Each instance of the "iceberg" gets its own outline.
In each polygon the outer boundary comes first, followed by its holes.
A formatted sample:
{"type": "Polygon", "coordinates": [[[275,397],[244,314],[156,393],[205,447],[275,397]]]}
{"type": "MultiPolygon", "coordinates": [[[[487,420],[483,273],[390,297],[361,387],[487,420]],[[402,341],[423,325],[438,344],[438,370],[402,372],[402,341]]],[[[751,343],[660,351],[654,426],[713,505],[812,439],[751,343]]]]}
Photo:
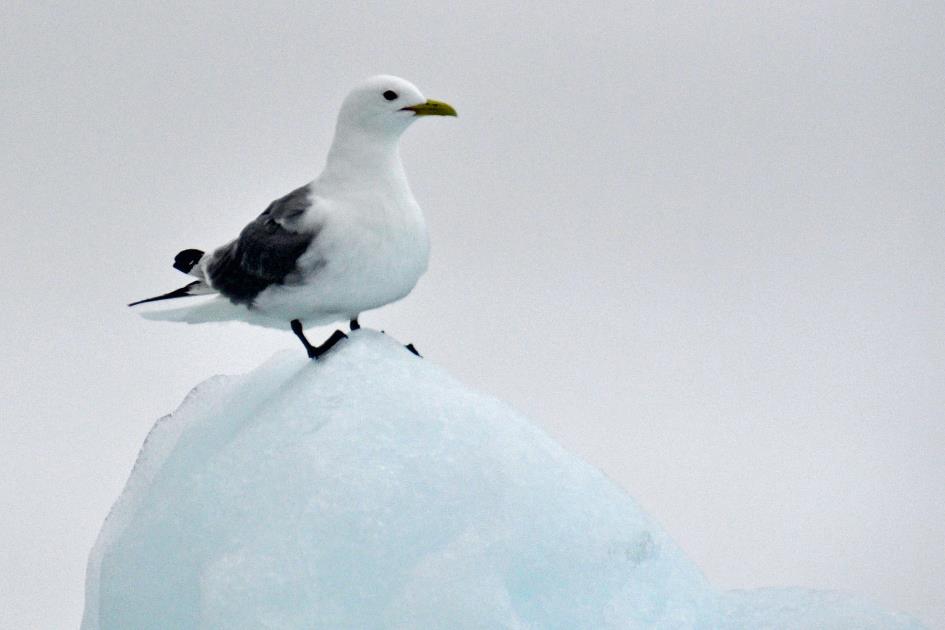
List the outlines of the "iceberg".
{"type": "Polygon", "coordinates": [[[598,629],[639,628],[919,628],[917,622],[850,596],[794,589],[718,593],[666,534],[626,492],[497,399],[472,392],[428,360],[419,359],[386,335],[362,328],[316,363],[295,352],[280,353],[247,375],[212,378],[195,388],[174,413],[159,420],[149,434],[124,490],[108,516],[88,561],[83,629],[436,628],[598,629]]]}

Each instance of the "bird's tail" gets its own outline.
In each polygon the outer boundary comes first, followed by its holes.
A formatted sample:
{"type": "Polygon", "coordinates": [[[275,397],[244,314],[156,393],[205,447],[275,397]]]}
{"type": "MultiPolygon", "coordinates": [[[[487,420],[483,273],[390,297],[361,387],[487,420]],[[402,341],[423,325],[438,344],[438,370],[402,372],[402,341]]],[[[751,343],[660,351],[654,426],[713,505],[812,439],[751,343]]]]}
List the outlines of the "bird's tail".
{"type": "Polygon", "coordinates": [[[129,307],[145,303],[191,296],[204,295],[215,293],[213,289],[202,280],[197,280],[186,285],[174,291],[164,294],[136,301],[128,304],[129,307]]]}

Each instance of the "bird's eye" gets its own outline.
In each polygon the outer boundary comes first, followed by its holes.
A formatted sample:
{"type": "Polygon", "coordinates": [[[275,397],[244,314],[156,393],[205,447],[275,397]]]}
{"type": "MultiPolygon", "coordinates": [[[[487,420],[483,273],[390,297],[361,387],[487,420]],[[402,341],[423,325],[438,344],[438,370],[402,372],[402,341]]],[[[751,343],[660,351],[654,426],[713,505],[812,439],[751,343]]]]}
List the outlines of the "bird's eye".
{"type": "Polygon", "coordinates": [[[398,94],[394,91],[388,90],[383,93],[383,95],[386,100],[391,101],[395,100],[398,98],[398,94]]]}

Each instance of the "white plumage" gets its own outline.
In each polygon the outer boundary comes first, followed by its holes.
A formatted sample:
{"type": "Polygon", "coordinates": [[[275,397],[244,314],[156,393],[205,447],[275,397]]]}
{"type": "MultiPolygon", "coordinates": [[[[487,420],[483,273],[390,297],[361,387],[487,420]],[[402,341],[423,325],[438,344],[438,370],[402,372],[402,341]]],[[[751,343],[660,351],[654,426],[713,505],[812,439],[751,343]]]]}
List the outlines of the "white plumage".
{"type": "Polygon", "coordinates": [[[273,203],[267,211],[244,229],[239,238],[198,259],[188,272],[200,280],[160,299],[216,292],[214,298],[180,308],[143,312],[145,318],[192,323],[226,320],[242,320],[254,324],[285,329],[293,319],[310,326],[357,318],[360,313],[401,299],[411,291],[428,266],[429,242],[423,214],[409,187],[399,153],[399,137],[418,117],[426,115],[456,115],[451,106],[426,99],[414,85],[400,78],[380,75],[366,80],[347,96],[339,112],[334,138],[322,173],[307,185],[273,203]]]}

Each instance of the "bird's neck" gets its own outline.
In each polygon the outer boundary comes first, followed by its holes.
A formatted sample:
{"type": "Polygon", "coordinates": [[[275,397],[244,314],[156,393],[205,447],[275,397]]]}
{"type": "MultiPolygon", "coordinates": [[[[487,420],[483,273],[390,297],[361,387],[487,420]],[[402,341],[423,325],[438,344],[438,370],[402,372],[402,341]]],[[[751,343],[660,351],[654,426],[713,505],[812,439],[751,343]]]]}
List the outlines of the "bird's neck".
{"type": "Polygon", "coordinates": [[[332,181],[348,181],[355,180],[366,181],[389,180],[393,179],[406,181],[399,153],[399,145],[400,133],[380,134],[365,131],[355,128],[338,128],[329,152],[321,179],[332,181]]]}

